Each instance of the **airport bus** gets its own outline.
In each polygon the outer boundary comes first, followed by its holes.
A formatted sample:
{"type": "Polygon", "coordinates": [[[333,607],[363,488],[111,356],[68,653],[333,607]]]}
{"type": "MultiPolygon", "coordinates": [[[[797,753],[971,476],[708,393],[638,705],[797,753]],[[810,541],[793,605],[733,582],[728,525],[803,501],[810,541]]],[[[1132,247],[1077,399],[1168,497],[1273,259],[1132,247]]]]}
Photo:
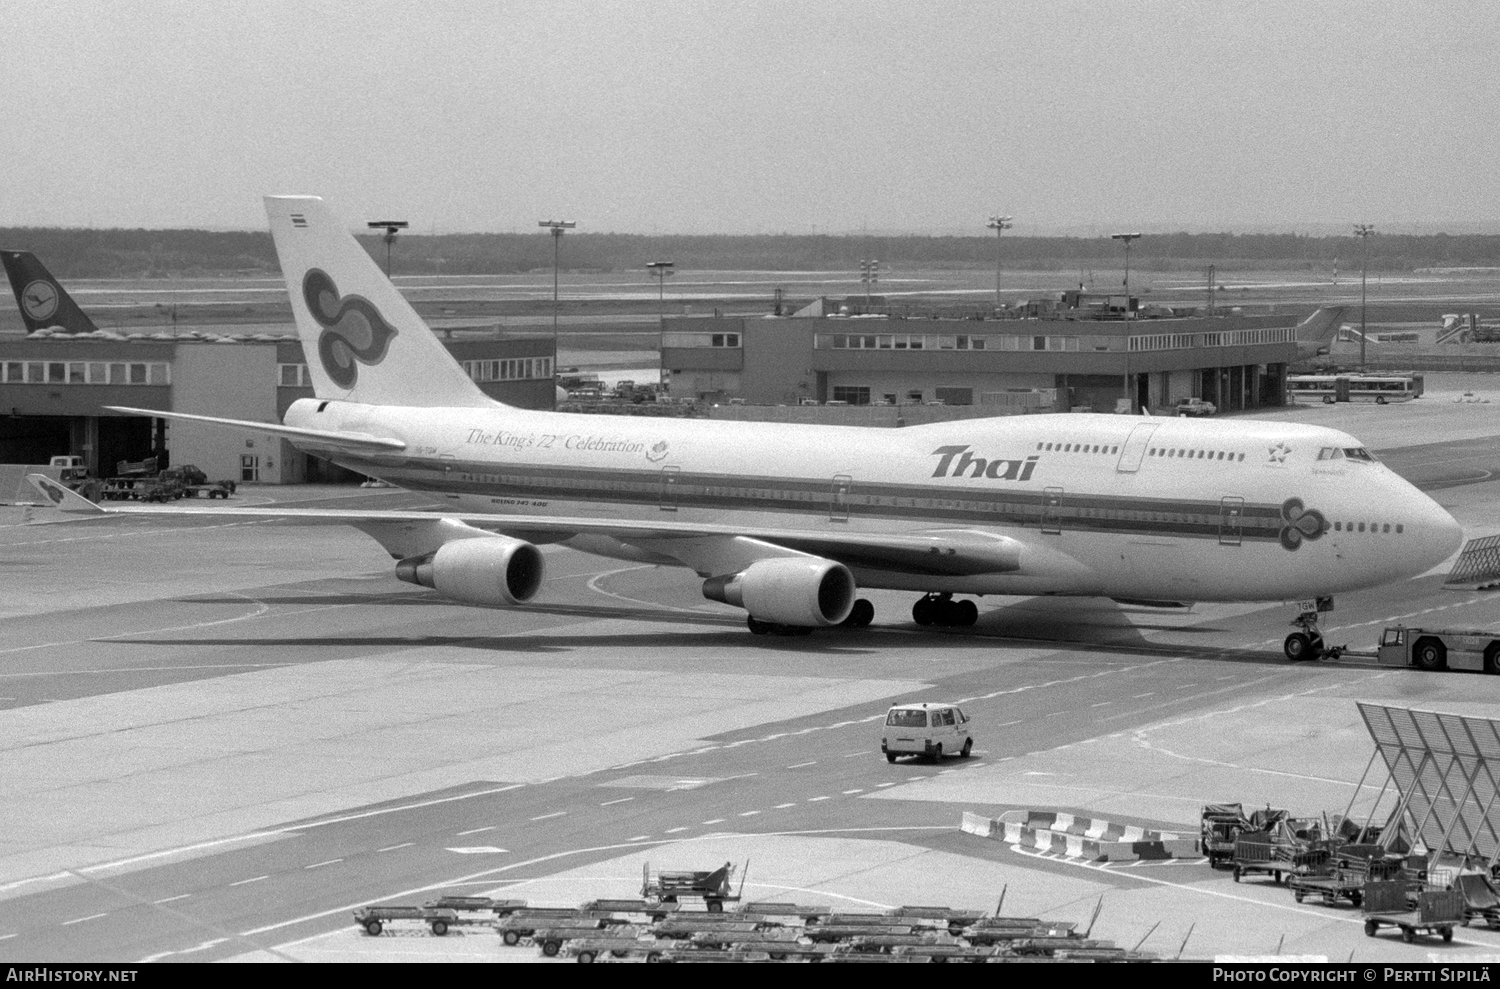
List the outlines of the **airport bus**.
{"type": "Polygon", "coordinates": [[[1419,373],[1382,375],[1338,374],[1316,374],[1288,375],[1287,380],[1287,394],[1293,401],[1310,400],[1332,404],[1336,402],[1371,401],[1380,404],[1412,400],[1423,395],[1423,375],[1419,373]]]}

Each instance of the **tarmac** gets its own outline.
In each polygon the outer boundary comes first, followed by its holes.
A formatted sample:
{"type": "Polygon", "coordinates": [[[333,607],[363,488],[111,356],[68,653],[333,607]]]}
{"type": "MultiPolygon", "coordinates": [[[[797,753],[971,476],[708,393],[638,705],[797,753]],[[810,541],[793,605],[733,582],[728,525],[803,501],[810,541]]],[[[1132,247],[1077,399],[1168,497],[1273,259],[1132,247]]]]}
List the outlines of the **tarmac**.
{"type": "MultiPolygon", "coordinates": [[[[360,904],[414,902],[445,892],[521,897],[553,906],[638,893],[642,862],[673,869],[748,862],[745,897],[883,908],[915,903],[992,910],[1004,890],[1004,913],[1085,922],[1103,897],[1095,936],[1169,956],[1316,955],[1339,961],[1461,960],[1500,954],[1500,932],[1464,928],[1451,945],[1364,937],[1358,909],[1302,905],[1268,879],[1239,882],[1195,859],[1105,865],[1033,854],[958,830],[964,811],[1053,810],[1195,835],[1203,803],[1275,804],[1302,814],[1369,813],[1376,788],[1354,789],[1373,749],[1353,704],[1358,699],[1500,718],[1500,692],[1484,677],[1330,663],[1292,666],[1279,655],[1289,608],[1257,605],[1198,606],[1185,613],[1088,600],[986,599],[975,629],[932,632],[907,620],[911,595],[876,593],[877,623],[866,631],[774,642],[747,635],[738,611],[702,600],[693,576],[548,549],[549,581],[539,607],[503,612],[458,607],[395,581],[381,548],[351,530],[209,523],[180,528],[142,521],[18,526],[27,509],[9,508],[0,528],[8,591],[0,612],[0,959],[21,960],[533,961],[536,949],[504,947],[492,933],[366,937],[348,916],[360,904]],[[959,700],[976,720],[980,748],[973,760],[887,764],[878,754],[878,721],[889,703],[914,699],[959,700]]],[[[1500,377],[1428,378],[1429,395],[1408,405],[1309,407],[1258,414],[1343,427],[1402,471],[1424,476],[1470,537],[1500,533],[1500,412],[1461,397],[1465,390],[1500,401],[1500,377]]],[[[1497,625],[1493,593],[1442,591],[1439,571],[1402,585],[1341,597],[1324,631],[1331,641],[1371,644],[1385,622],[1497,625]]],[[[240,503],[396,505],[411,499],[401,491],[247,486],[240,503]]]]}

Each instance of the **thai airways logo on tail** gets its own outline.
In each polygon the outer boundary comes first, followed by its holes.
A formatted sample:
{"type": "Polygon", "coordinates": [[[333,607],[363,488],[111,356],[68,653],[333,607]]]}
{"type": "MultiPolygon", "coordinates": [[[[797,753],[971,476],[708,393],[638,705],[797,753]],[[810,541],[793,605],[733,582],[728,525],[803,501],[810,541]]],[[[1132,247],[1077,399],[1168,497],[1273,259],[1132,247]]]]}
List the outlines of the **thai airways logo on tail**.
{"type": "Polygon", "coordinates": [[[324,271],[314,268],[308,270],[303,280],[303,295],[312,317],[324,328],[318,339],[318,352],[323,368],[335,384],[345,389],[353,389],[358,377],[358,364],[376,366],[387,356],[391,340],[398,334],[372,303],[358,295],[341,296],[333,279],[324,271]]]}

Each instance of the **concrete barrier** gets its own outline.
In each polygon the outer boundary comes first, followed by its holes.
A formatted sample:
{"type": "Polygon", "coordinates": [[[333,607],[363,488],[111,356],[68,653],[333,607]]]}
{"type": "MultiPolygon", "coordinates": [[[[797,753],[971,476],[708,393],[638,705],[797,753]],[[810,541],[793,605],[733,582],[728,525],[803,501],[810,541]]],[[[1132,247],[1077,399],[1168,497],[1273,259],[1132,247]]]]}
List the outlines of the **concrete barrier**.
{"type": "Polygon", "coordinates": [[[994,819],[969,812],[964,812],[960,827],[963,832],[1004,842],[1038,854],[1052,854],[1089,861],[1116,861],[1161,860],[1199,855],[1198,839],[1099,819],[1079,818],[1073,815],[1030,811],[1012,811],[994,819]]]}

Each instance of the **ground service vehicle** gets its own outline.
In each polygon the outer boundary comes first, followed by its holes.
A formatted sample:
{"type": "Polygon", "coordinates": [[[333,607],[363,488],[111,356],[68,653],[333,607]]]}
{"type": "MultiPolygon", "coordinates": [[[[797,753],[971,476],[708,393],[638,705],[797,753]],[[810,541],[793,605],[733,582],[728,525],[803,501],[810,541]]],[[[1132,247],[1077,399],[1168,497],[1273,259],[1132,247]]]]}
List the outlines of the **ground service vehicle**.
{"type": "Polygon", "coordinates": [[[1179,417],[1194,416],[1210,416],[1216,414],[1217,406],[1198,397],[1186,397],[1178,400],[1173,409],[1174,413],[1179,417]]]}
{"type": "Polygon", "coordinates": [[[58,480],[67,486],[76,488],[78,484],[88,477],[87,465],[82,457],[69,455],[50,457],[49,466],[59,470],[58,480]]]}
{"type": "Polygon", "coordinates": [[[1383,630],[1377,654],[1378,661],[1384,665],[1414,666],[1424,670],[1466,670],[1500,673],[1500,631],[1409,628],[1399,625],[1383,630]]]}
{"type": "Polygon", "coordinates": [[[956,754],[963,758],[970,757],[973,741],[969,725],[971,720],[955,705],[939,703],[919,703],[892,706],[888,712],[881,739],[881,749],[889,762],[894,762],[899,755],[923,755],[940,759],[946,754],[956,754]]]}
{"type": "Polygon", "coordinates": [[[1424,390],[1424,377],[1420,374],[1389,375],[1379,376],[1351,374],[1325,374],[1321,375],[1288,375],[1287,380],[1288,397],[1332,404],[1337,402],[1372,401],[1377,404],[1411,400],[1420,397],[1424,390]]]}
{"type": "Polygon", "coordinates": [[[1201,846],[1211,868],[1218,868],[1221,863],[1232,862],[1235,852],[1235,841],[1241,833],[1254,829],[1246,818],[1241,803],[1227,804],[1211,804],[1203,807],[1200,822],[1200,836],[1201,846]]]}

